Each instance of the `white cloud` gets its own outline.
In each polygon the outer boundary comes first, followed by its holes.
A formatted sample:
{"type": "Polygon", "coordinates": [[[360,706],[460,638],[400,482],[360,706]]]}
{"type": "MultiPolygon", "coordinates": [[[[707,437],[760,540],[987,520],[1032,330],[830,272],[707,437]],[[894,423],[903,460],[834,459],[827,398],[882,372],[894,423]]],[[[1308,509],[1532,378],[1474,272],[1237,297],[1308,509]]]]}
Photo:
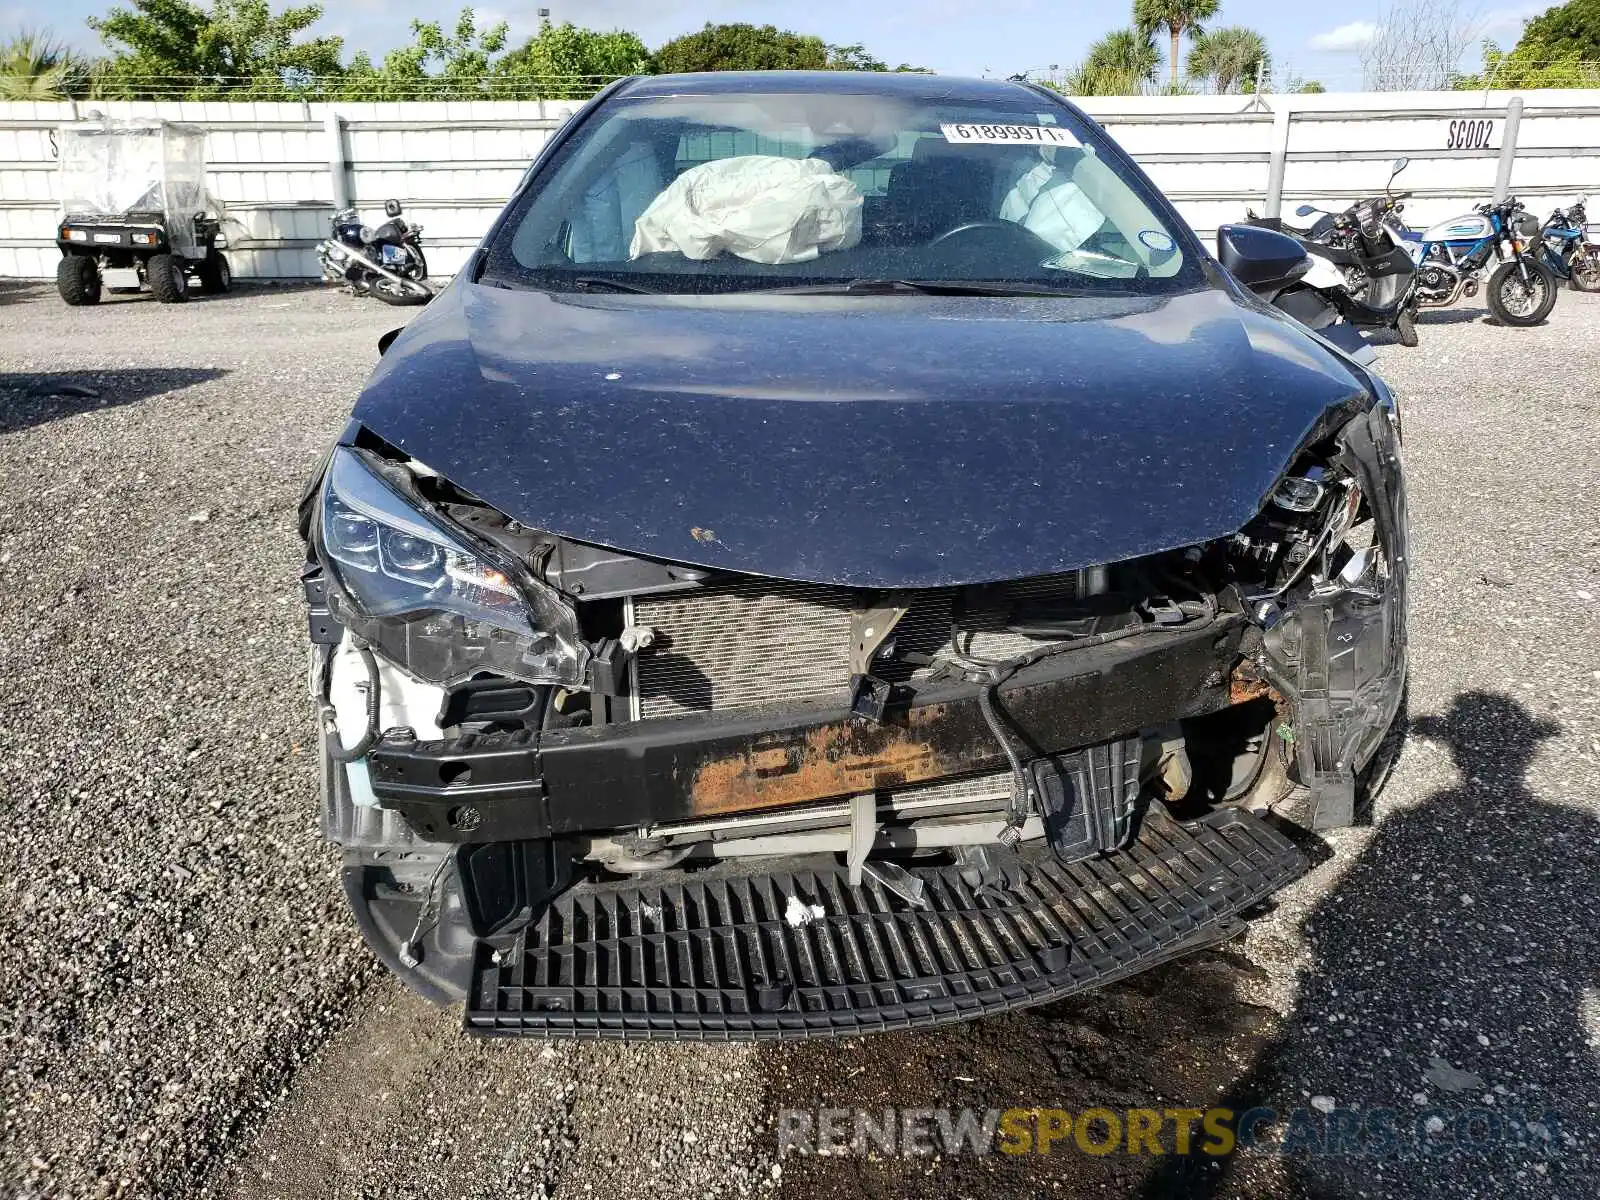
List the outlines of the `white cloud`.
{"type": "Polygon", "coordinates": [[[1546,1],[1505,7],[1492,8],[1480,20],[1482,35],[1514,43],[1520,36],[1527,21],[1540,15],[1551,6],[1546,1]]]}
{"type": "Polygon", "coordinates": [[[1372,43],[1379,33],[1378,25],[1369,21],[1354,21],[1313,36],[1310,40],[1310,47],[1315,50],[1333,52],[1351,52],[1360,51],[1372,43]]]}

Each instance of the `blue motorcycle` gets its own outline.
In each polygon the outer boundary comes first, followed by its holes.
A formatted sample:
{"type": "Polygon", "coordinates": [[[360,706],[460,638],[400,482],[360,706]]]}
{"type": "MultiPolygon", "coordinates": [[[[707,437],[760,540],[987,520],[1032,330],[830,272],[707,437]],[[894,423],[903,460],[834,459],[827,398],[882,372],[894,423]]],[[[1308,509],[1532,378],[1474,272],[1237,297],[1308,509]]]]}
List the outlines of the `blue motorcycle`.
{"type": "Polygon", "coordinates": [[[1568,209],[1556,209],[1544,224],[1541,233],[1540,259],[1560,279],[1567,280],[1574,290],[1590,292],[1600,291],[1600,226],[1588,224],[1583,200],[1568,209]]]}
{"type": "Polygon", "coordinates": [[[1497,262],[1488,278],[1485,297],[1491,313],[1505,326],[1530,327],[1546,321],[1556,302],[1559,280],[1547,265],[1533,256],[1541,245],[1539,221],[1513,198],[1499,205],[1485,204],[1473,212],[1437,224],[1419,234],[1408,230],[1403,235],[1418,266],[1418,286],[1422,307],[1446,307],[1477,293],[1480,279],[1492,260],[1497,262]]]}
{"type": "MultiPolygon", "coordinates": [[[[1418,269],[1416,289],[1421,307],[1447,307],[1478,292],[1479,281],[1492,259],[1497,263],[1487,281],[1486,300],[1491,313],[1505,326],[1526,327],[1543,323],[1555,305],[1559,280],[1553,271],[1536,257],[1542,245],[1540,222],[1513,197],[1498,204],[1486,204],[1469,213],[1439,223],[1419,233],[1402,226],[1391,214],[1389,229],[1409,251],[1418,269]]],[[[1396,164],[1396,173],[1403,168],[1403,162],[1396,164]]]]}

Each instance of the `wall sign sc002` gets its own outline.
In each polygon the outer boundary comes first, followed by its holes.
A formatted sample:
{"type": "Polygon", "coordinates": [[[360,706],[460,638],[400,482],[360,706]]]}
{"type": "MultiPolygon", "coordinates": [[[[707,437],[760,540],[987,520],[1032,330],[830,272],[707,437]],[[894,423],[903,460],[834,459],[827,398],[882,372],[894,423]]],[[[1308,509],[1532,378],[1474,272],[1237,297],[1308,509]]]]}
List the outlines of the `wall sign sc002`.
{"type": "Polygon", "coordinates": [[[1449,121],[1445,149],[1450,150],[1474,150],[1490,148],[1493,141],[1495,121],[1488,119],[1466,119],[1449,121]]]}

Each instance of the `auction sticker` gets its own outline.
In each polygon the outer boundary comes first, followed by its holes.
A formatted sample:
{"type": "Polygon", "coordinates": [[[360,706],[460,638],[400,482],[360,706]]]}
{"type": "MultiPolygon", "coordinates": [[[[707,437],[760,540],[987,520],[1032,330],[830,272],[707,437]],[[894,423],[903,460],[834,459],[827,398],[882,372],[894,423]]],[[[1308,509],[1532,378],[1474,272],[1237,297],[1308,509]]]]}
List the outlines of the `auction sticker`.
{"type": "Polygon", "coordinates": [[[940,127],[946,142],[961,144],[1027,144],[1077,147],[1081,144],[1068,130],[1057,126],[1033,125],[944,123],[940,127]]]}

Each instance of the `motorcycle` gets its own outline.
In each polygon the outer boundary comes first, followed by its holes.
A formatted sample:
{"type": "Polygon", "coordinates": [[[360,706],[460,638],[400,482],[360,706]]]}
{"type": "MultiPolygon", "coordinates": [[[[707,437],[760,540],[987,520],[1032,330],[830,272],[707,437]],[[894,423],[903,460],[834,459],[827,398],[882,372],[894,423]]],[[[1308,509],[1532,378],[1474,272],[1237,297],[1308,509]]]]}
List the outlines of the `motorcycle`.
{"type": "Polygon", "coordinates": [[[1248,213],[1247,223],[1288,235],[1299,241],[1312,262],[1297,292],[1317,292],[1319,301],[1308,303],[1305,317],[1295,310],[1295,293],[1286,294],[1278,305],[1305,322],[1320,311],[1322,301],[1332,305],[1346,323],[1358,329],[1394,329],[1401,344],[1413,348],[1418,342],[1414,319],[1419,300],[1416,287],[1417,267],[1410,253],[1402,244],[1402,229],[1398,216],[1410,193],[1392,194],[1389,186],[1408,160],[1397,160],[1383,195],[1363,198],[1338,214],[1302,204],[1296,211],[1303,225],[1248,213]]]}
{"type": "Polygon", "coordinates": [[[433,292],[427,285],[428,269],[421,242],[421,225],[410,225],[402,219],[403,208],[398,200],[390,199],[384,204],[387,221],[373,230],[362,223],[355,208],[336,211],[331,218],[331,236],[316,247],[323,274],[329,280],[349,287],[357,295],[369,294],[390,305],[418,305],[432,300],[433,292]]]}
{"type": "Polygon", "coordinates": [[[1556,209],[1543,225],[1539,258],[1560,279],[1567,280],[1573,289],[1588,292],[1600,291],[1600,225],[1587,224],[1585,200],[1581,200],[1568,209],[1556,209]]]}
{"type": "Polygon", "coordinates": [[[1491,312],[1504,325],[1526,328],[1543,322],[1555,305],[1558,280],[1550,268],[1535,257],[1541,244],[1541,223],[1514,198],[1479,206],[1472,212],[1436,224],[1419,233],[1398,225],[1395,229],[1417,266],[1417,289],[1421,307],[1449,307],[1462,298],[1476,295],[1482,275],[1488,269],[1491,257],[1497,262],[1486,284],[1486,299],[1491,312]]]}

